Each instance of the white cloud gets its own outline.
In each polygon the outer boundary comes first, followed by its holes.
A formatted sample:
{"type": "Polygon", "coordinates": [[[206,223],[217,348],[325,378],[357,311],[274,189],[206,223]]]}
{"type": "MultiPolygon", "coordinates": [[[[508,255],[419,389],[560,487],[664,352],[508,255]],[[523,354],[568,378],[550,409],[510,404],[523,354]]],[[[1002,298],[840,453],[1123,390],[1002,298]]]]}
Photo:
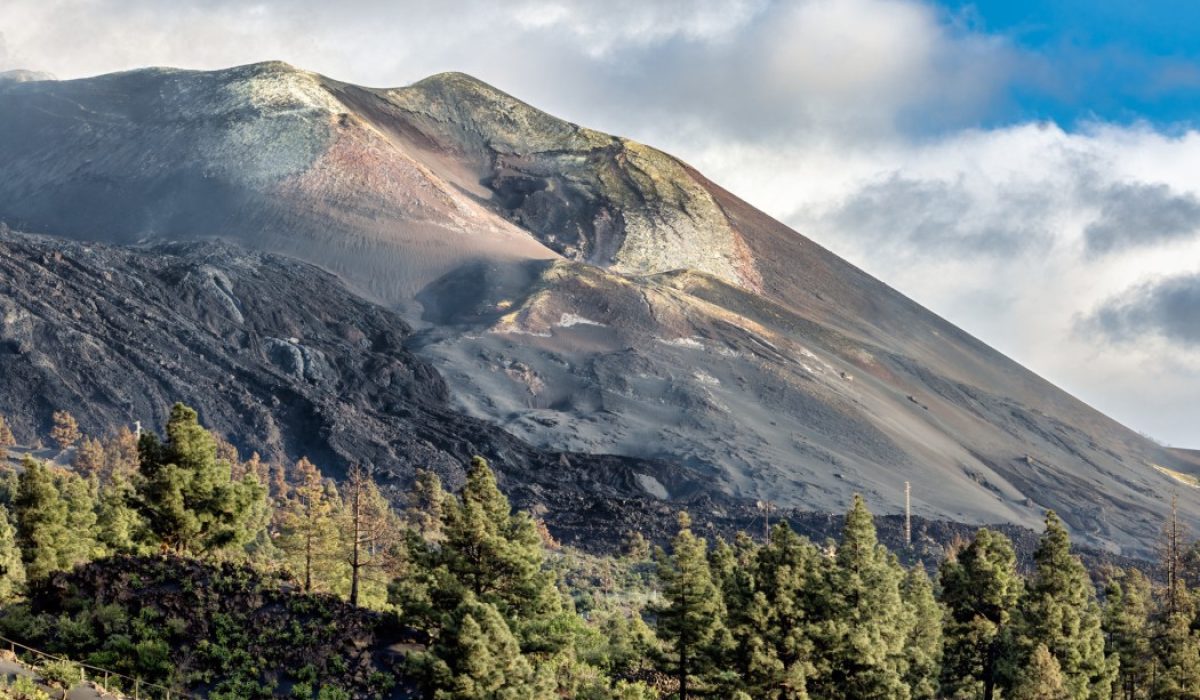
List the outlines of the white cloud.
{"type": "Polygon", "coordinates": [[[621,48],[642,47],[676,39],[695,41],[718,41],[735,35],[753,18],[769,6],[768,0],[668,0],[647,3],[643,0],[561,0],[556,2],[519,1],[512,6],[512,15],[518,25],[524,28],[565,32],[582,43],[577,47],[587,54],[599,57],[621,48]]]}
{"type": "Polygon", "coordinates": [[[797,140],[785,148],[707,145],[698,161],[702,169],[797,228],[1074,393],[1129,424],[1176,443],[1192,441],[1193,431],[1181,416],[1200,417],[1192,404],[1200,385],[1200,346],[1181,341],[1191,336],[1176,330],[1168,343],[1148,325],[1158,315],[1177,324],[1191,318],[1178,309],[1187,292],[1174,287],[1169,310],[1146,306],[1144,289],[1118,344],[1103,334],[1079,332],[1080,320],[1145,284],[1200,273],[1200,219],[1182,226],[1200,192],[1200,134],[1165,135],[1144,127],[1120,129],[1105,125],[1070,134],[1054,126],[1030,124],[995,130],[957,132],[926,141],[897,141],[884,148],[862,148],[823,134],[797,140]],[[1088,236],[1103,224],[1139,243],[1107,255],[1088,254],[1088,236]],[[1117,228],[1162,218],[1158,228],[1117,228]],[[1119,201],[1120,216],[1112,216],[1113,201],[1119,201]]]}

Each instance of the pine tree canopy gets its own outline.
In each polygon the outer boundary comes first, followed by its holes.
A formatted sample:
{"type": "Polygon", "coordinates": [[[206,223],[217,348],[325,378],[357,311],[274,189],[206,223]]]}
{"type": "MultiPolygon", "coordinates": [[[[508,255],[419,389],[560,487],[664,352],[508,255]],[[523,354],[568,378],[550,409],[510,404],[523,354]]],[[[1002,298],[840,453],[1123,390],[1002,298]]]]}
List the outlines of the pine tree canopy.
{"type": "Polygon", "coordinates": [[[166,427],[166,442],[161,442],[151,433],[144,434],[139,448],[141,459],[141,477],[137,485],[139,507],[150,528],[167,549],[182,553],[207,554],[244,545],[254,539],[261,526],[265,507],[265,489],[250,476],[236,482],[231,479],[231,464],[217,458],[217,444],[212,435],[199,424],[197,412],[182,404],[175,404],[166,427]]]}
{"type": "Polygon", "coordinates": [[[1100,611],[1094,588],[1083,564],[1070,551],[1069,537],[1064,524],[1051,510],[1046,517],[1046,529],[1035,552],[1035,571],[1020,602],[1015,630],[1014,662],[1018,668],[1027,664],[1039,645],[1044,645],[1058,662],[1069,696],[1075,700],[1100,700],[1109,698],[1116,669],[1106,656],[1100,611]]]}

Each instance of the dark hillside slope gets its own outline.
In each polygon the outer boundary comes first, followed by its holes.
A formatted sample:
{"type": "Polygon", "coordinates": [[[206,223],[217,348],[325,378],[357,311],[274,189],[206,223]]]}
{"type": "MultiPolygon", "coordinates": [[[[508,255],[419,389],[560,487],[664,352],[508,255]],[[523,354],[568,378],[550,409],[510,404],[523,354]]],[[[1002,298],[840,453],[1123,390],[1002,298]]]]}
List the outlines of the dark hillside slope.
{"type": "Polygon", "coordinates": [[[0,232],[0,414],[8,416],[19,441],[26,445],[49,432],[52,411],[67,408],[77,416],[85,433],[98,435],[140,419],[147,428],[163,425],[172,402],[184,401],[198,408],[204,423],[245,451],[256,450],[269,459],[294,460],[306,454],[335,477],[352,462],[372,466],[394,486],[406,485],[416,468],[435,469],[451,486],[462,482],[463,467],[475,453],[492,458],[518,503],[553,518],[557,510],[574,510],[580,499],[634,498],[633,506],[643,495],[638,478],[657,478],[682,495],[697,493],[700,485],[682,469],[639,459],[563,453],[532,448],[489,423],[449,410],[445,385],[437,370],[402,347],[411,329],[396,314],[352,295],[332,276],[293,260],[212,243],[162,244],[129,248],[72,243],[46,237],[0,232]]]}

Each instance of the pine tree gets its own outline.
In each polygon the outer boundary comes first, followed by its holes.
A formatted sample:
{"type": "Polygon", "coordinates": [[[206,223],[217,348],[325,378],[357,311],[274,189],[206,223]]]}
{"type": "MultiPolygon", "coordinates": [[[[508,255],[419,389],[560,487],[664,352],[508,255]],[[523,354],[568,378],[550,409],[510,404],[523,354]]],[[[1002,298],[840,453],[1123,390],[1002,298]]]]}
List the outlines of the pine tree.
{"type": "Polygon", "coordinates": [[[856,495],[846,517],[842,536],[826,588],[828,624],[817,641],[821,658],[808,689],[814,696],[833,699],[842,698],[884,697],[902,699],[909,698],[909,690],[903,679],[905,671],[904,646],[914,622],[902,601],[900,587],[904,572],[895,559],[877,540],[873,519],[861,496],[856,495]]]}
{"type": "Polygon", "coordinates": [[[19,596],[24,587],[26,578],[21,551],[17,544],[16,532],[10,520],[8,510],[0,506],[0,604],[9,603],[19,596]]]}
{"type": "Polygon", "coordinates": [[[717,537],[708,554],[710,571],[725,607],[724,623],[711,644],[710,652],[713,656],[716,667],[711,682],[724,695],[730,695],[744,688],[747,679],[744,674],[737,672],[743,655],[739,653],[739,644],[734,632],[735,628],[742,639],[749,636],[748,615],[751,606],[754,584],[747,567],[753,557],[754,543],[742,532],[736,549],[723,538],[717,537]]]}
{"type": "Polygon", "coordinates": [[[641,562],[648,559],[651,553],[649,542],[641,532],[632,530],[626,532],[621,548],[621,552],[624,557],[632,562],[641,562]]]}
{"type": "MultiPolygon", "coordinates": [[[[818,616],[825,604],[828,562],[809,541],[796,535],[787,524],[781,522],[772,529],[766,544],[754,552],[752,564],[740,568],[750,570],[748,611],[736,615],[732,606],[729,613],[736,643],[732,665],[746,680],[745,691],[752,697],[767,700],[799,700],[808,697],[808,678],[814,673],[815,641],[818,626],[824,624],[818,616]]],[[[740,590],[734,599],[744,599],[748,593],[740,590]]]]}
{"type": "Polygon", "coordinates": [[[1148,696],[1151,673],[1152,653],[1150,645],[1151,637],[1149,625],[1151,610],[1151,585],[1146,576],[1136,569],[1115,571],[1106,584],[1103,626],[1107,642],[1106,652],[1119,661],[1119,670],[1114,687],[1114,696],[1126,700],[1141,700],[1148,696]]]}
{"type": "Polygon", "coordinates": [[[104,448],[100,441],[90,438],[84,438],[75,452],[72,459],[72,467],[81,475],[86,478],[100,478],[104,473],[106,460],[104,448]]]}
{"type": "Polygon", "coordinates": [[[1044,644],[1039,644],[1034,650],[1027,664],[1020,669],[1010,696],[1011,700],[1067,700],[1071,697],[1065,686],[1063,676],[1058,662],[1044,644]]]}
{"type": "Polygon", "coordinates": [[[443,548],[448,555],[446,564],[451,573],[479,598],[491,602],[510,620],[532,621],[549,610],[557,611],[559,597],[555,591],[553,577],[544,571],[542,542],[534,522],[526,513],[513,513],[508,500],[498,488],[495,476],[485,459],[476,456],[467,475],[467,482],[459,497],[459,507],[448,510],[443,548]]]}
{"type": "Polygon", "coordinates": [[[136,493],[126,474],[122,471],[115,471],[107,482],[101,486],[97,516],[97,540],[110,552],[118,554],[134,554],[147,553],[150,548],[145,545],[149,535],[146,523],[134,505],[136,501],[136,493]]]}
{"type": "Polygon", "coordinates": [[[249,459],[241,463],[239,471],[239,480],[248,476],[257,483],[265,488],[270,484],[270,465],[262,459],[258,452],[252,452],[249,459]]]}
{"type": "MultiPolygon", "coordinates": [[[[571,697],[584,687],[583,678],[595,672],[577,660],[573,644],[585,633],[568,600],[557,586],[557,576],[546,566],[543,540],[534,521],[525,513],[513,513],[507,498],[499,491],[494,474],[484,458],[473,458],[463,490],[456,498],[442,494],[434,479],[416,487],[424,495],[410,497],[409,503],[441,501],[441,537],[431,538],[408,528],[404,573],[393,582],[388,599],[399,609],[406,624],[425,630],[437,640],[453,632],[457,622],[446,614],[466,604],[484,604],[498,613],[538,677],[563,696],[571,697]]],[[[415,522],[431,517],[428,509],[415,522]]],[[[441,659],[453,667],[453,659],[441,659]]]]}
{"type": "Polygon", "coordinates": [[[518,642],[499,611],[493,606],[476,600],[469,593],[450,616],[450,622],[420,661],[424,662],[426,676],[431,679],[435,700],[550,700],[557,697],[548,679],[540,678],[521,650],[518,642]]]}
{"type": "Polygon", "coordinates": [[[98,483],[95,479],[87,480],[76,474],[64,471],[56,479],[56,484],[67,509],[67,536],[64,546],[69,562],[73,565],[91,560],[104,555],[104,548],[97,541],[95,534],[97,530],[97,517],[98,483]]]}
{"type": "Polygon", "coordinates": [[[104,442],[105,464],[104,471],[101,476],[102,484],[116,478],[123,478],[128,481],[132,480],[137,474],[139,467],[138,441],[135,433],[127,427],[123,427],[104,442]]]}
{"type": "Polygon", "coordinates": [[[672,542],[672,553],[659,555],[658,575],[662,585],[662,603],[653,608],[657,618],[657,633],[666,645],[668,669],[679,682],[679,700],[691,697],[692,681],[699,679],[702,683],[713,670],[712,644],[721,637],[724,608],[721,595],[713,579],[706,556],[706,542],[692,533],[688,516],[680,513],[679,530],[672,542]]]}
{"type": "Polygon", "coordinates": [[[344,489],[345,499],[338,517],[345,542],[342,547],[345,563],[350,573],[349,602],[353,605],[359,605],[362,599],[364,586],[368,584],[379,584],[381,588],[386,588],[386,581],[394,571],[397,560],[403,556],[399,551],[403,543],[400,533],[398,519],[382,495],[370,474],[359,465],[350,470],[344,489]]]}
{"type": "Polygon", "coordinates": [[[295,470],[298,483],[277,513],[280,524],[278,545],[287,557],[293,570],[299,572],[306,592],[315,590],[314,579],[324,586],[329,581],[328,561],[337,541],[336,522],[334,516],[334,504],[328,497],[322,475],[311,462],[302,458],[296,465],[295,470]]]}
{"type": "Polygon", "coordinates": [[[4,455],[8,449],[16,444],[16,440],[6,419],[3,415],[0,415],[0,456],[4,455]]]}
{"type": "Polygon", "coordinates": [[[1153,691],[1151,696],[1157,700],[1197,700],[1200,696],[1200,635],[1192,627],[1190,616],[1182,612],[1166,612],[1159,623],[1154,645],[1157,667],[1153,673],[1153,691]]]}
{"type": "Polygon", "coordinates": [[[592,611],[589,617],[601,643],[600,650],[591,654],[595,662],[607,672],[610,678],[626,678],[637,677],[652,669],[652,660],[658,650],[658,643],[654,632],[641,616],[641,610],[605,609],[592,611]]]}
{"type": "Polygon", "coordinates": [[[231,466],[231,478],[238,479],[242,478],[246,473],[242,465],[239,449],[233,443],[224,436],[213,431],[211,434],[216,446],[216,451],[217,459],[223,461],[228,462],[231,466]]]}
{"type": "Polygon", "coordinates": [[[61,496],[52,475],[45,465],[27,455],[23,461],[14,506],[14,519],[16,527],[16,540],[21,551],[27,577],[31,580],[41,579],[52,572],[68,568],[74,563],[71,558],[73,547],[71,534],[68,528],[68,516],[67,505],[61,496]]]}
{"type": "Polygon", "coordinates": [[[449,496],[445,491],[437,474],[431,471],[418,469],[413,486],[407,498],[404,513],[405,525],[411,530],[417,533],[426,541],[432,543],[442,541],[442,526],[449,496]]]}
{"type": "Polygon", "coordinates": [[[1186,528],[1181,522],[1178,515],[1177,496],[1172,493],[1170,515],[1163,527],[1160,544],[1160,554],[1162,574],[1166,584],[1166,611],[1168,615],[1191,610],[1191,600],[1187,593],[1187,586],[1185,578],[1185,554],[1188,548],[1188,534],[1186,528]]]}
{"type": "Polygon", "coordinates": [[[940,573],[941,601],[946,610],[941,681],[942,695],[948,698],[992,700],[998,680],[998,667],[1004,651],[1003,643],[1023,588],[1022,582],[1016,571],[1016,556],[1008,539],[1001,534],[982,528],[967,547],[943,561],[940,573]]]}
{"type": "Polygon", "coordinates": [[[18,471],[13,469],[0,469],[0,505],[3,505],[9,509],[11,514],[13,504],[15,500],[19,482],[19,478],[18,471]]]}
{"type": "Polygon", "coordinates": [[[1110,699],[1116,667],[1105,657],[1105,640],[1101,625],[1101,615],[1092,583],[1084,566],[1070,551],[1069,536],[1061,520],[1051,510],[1046,517],[1046,529],[1035,552],[1035,571],[1020,602],[1015,633],[1015,660],[1019,667],[1027,663],[1039,644],[1045,645],[1058,662],[1070,697],[1076,700],[1110,699]]]}
{"type": "Polygon", "coordinates": [[[485,459],[475,456],[467,475],[467,481],[456,502],[445,504],[445,518],[439,561],[455,580],[481,601],[494,605],[506,619],[526,652],[552,653],[561,650],[569,641],[569,626],[563,621],[573,616],[557,586],[554,574],[546,570],[544,546],[536,524],[526,512],[513,512],[509,501],[499,489],[493,472],[485,459]]]}
{"type": "Polygon", "coordinates": [[[210,554],[237,549],[254,540],[263,526],[266,509],[265,489],[248,477],[239,482],[232,481],[230,463],[218,459],[216,443],[212,435],[199,424],[196,411],[181,404],[175,404],[166,428],[167,441],[163,444],[151,433],[144,434],[139,448],[140,476],[137,486],[138,506],[150,529],[166,549],[179,553],[210,554]]]}
{"type": "Polygon", "coordinates": [[[291,492],[285,465],[281,463],[275,463],[271,469],[271,476],[270,493],[271,499],[275,502],[282,502],[288,499],[291,492]]]}
{"type": "Polygon", "coordinates": [[[52,417],[53,426],[51,432],[51,437],[61,450],[65,450],[73,446],[82,436],[77,422],[73,415],[66,411],[55,411],[52,417]]]}
{"type": "Polygon", "coordinates": [[[939,680],[943,650],[942,625],[943,612],[934,595],[932,586],[924,569],[917,567],[906,574],[901,591],[903,600],[914,622],[905,645],[907,666],[905,679],[914,700],[932,700],[938,697],[939,680]]]}

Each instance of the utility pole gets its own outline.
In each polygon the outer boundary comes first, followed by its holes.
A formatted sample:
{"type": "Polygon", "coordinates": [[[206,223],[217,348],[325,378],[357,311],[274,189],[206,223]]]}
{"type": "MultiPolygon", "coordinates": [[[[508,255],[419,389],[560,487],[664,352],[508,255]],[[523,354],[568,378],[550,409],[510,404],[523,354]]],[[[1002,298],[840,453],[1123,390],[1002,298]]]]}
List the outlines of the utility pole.
{"type": "Polygon", "coordinates": [[[907,547],[911,547],[912,541],[911,506],[911,489],[910,482],[906,480],[905,485],[905,541],[907,547]]]}
{"type": "Polygon", "coordinates": [[[1176,612],[1179,595],[1180,561],[1181,539],[1178,519],[1177,500],[1177,494],[1172,491],[1170,520],[1166,530],[1166,571],[1168,594],[1168,606],[1170,614],[1176,612]]]}
{"type": "Polygon", "coordinates": [[[769,541],[770,533],[770,513],[773,507],[772,503],[768,500],[764,501],[759,500],[756,505],[764,514],[764,541],[769,541]]]}

